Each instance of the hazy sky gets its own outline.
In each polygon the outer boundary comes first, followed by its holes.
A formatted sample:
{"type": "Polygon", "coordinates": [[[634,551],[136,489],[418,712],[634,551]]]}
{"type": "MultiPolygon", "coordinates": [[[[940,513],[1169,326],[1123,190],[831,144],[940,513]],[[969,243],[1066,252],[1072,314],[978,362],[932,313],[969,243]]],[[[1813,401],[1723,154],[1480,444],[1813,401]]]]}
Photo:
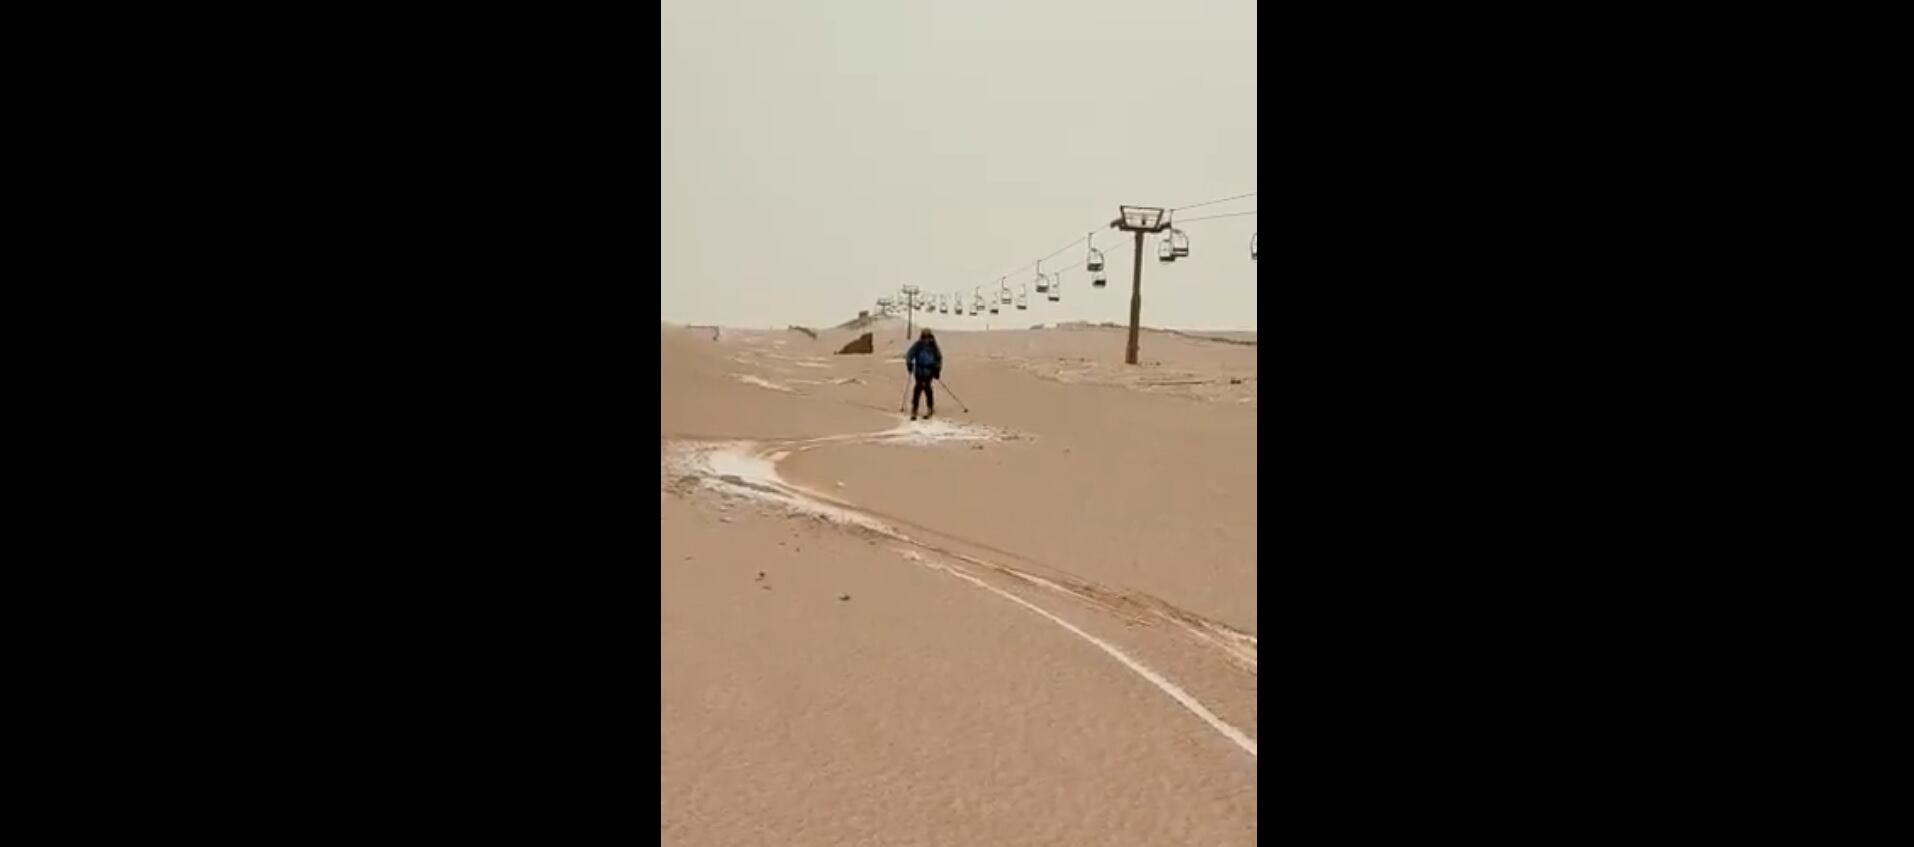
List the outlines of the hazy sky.
{"type": "MultiPolygon", "coordinates": [[[[1031,290],[1029,311],[1006,310],[994,327],[1066,320],[1128,321],[1132,237],[1106,228],[1120,204],[1177,206],[1257,191],[1255,0],[973,0],[964,3],[885,0],[662,0],[661,300],[666,321],[737,326],[833,325],[909,282],[936,294],[996,287],[998,277],[1092,231],[1108,259],[1109,287],[1095,291],[1081,267],[1065,273],[1063,302],[1051,305],[1031,290]]],[[[1143,322],[1147,325],[1213,329],[1254,329],[1256,266],[1247,252],[1259,215],[1191,222],[1189,259],[1159,265],[1154,238],[1146,239],[1143,322]]],[[[1258,209],[1259,196],[1188,211],[1181,218],[1258,209]]],[[[1085,253],[1080,243],[1044,264],[1046,272],[1077,263],[1085,253]]],[[[984,320],[933,314],[931,326],[982,327],[984,320]]],[[[1035,278],[1026,268],[1008,278],[1012,291],[1035,278]]]]}

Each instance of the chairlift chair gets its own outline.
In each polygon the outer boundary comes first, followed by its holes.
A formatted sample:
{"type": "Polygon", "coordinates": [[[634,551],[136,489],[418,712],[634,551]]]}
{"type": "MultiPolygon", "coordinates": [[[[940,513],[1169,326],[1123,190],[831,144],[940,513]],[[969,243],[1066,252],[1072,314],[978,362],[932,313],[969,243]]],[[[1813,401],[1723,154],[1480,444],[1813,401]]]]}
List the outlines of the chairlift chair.
{"type": "Polygon", "coordinates": [[[1095,231],[1086,234],[1085,242],[1088,253],[1086,260],[1086,270],[1095,273],[1104,269],[1104,257],[1101,251],[1094,247],[1094,241],[1095,231]]]}
{"type": "Polygon", "coordinates": [[[1250,248],[1250,252],[1252,261],[1257,261],[1257,235],[1253,233],[1250,248]]]}
{"type": "Polygon", "coordinates": [[[1105,272],[1099,269],[1093,275],[1091,286],[1099,289],[1107,287],[1107,281],[1105,272]]]}
{"type": "Polygon", "coordinates": [[[1050,286],[1047,299],[1051,302],[1060,302],[1062,290],[1062,282],[1061,273],[1059,273],[1050,286]]]}
{"type": "Polygon", "coordinates": [[[1028,310],[1027,302],[1028,286],[1026,283],[1017,295],[1015,303],[1016,310],[1028,310]]]}
{"type": "Polygon", "coordinates": [[[1169,232],[1169,239],[1175,258],[1181,259],[1189,255],[1188,235],[1181,230],[1172,228],[1169,232]]]}
{"type": "Polygon", "coordinates": [[[1161,263],[1173,263],[1176,258],[1175,252],[1170,240],[1166,238],[1159,242],[1158,256],[1161,263]]]}

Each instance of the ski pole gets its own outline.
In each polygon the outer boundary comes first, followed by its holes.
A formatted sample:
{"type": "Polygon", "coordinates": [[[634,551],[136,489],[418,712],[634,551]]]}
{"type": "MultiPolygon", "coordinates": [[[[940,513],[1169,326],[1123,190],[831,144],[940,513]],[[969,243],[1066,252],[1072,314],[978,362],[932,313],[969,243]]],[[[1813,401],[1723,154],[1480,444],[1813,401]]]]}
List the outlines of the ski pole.
{"type": "Polygon", "coordinates": [[[937,377],[936,381],[943,386],[946,392],[955,400],[959,403],[961,409],[967,414],[969,410],[965,405],[940,377],[937,377]]]}

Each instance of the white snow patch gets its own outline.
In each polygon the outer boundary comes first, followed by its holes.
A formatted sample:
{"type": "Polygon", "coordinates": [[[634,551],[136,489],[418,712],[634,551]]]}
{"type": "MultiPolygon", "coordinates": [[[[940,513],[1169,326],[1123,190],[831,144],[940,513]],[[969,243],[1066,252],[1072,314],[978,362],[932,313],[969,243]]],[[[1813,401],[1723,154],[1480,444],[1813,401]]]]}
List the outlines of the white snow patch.
{"type": "Polygon", "coordinates": [[[770,381],[754,375],[742,374],[732,374],[731,376],[739,381],[772,390],[788,393],[795,393],[793,389],[770,381]]]}
{"type": "Polygon", "coordinates": [[[753,454],[747,449],[749,444],[741,444],[712,451],[704,457],[710,472],[720,477],[730,475],[748,481],[770,486],[780,481],[771,461],[753,454]]]}
{"type": "Polygon", "coordinates": [[[953,442],[1000,441],[1013,439],[1011,434],[1003,430],[941,418],[903,423],[892,429],[872,434],[871,439],[877,442],[924,446],[953,442]]]}
{"type": "Polygon", "coordinates": [[[897,533],[887,525],[857,512],[834,506],[808,491],[785,482],[776,472],[775,461],[789,451],[775,453],[768,457],[759,454],[759,445],[753,442],[733,442],[675,445],[663,460],[672,476],[694,476],[701,487],[731,497],[741,497],[774,503],[792,511],[819,516],[835,522],[859,526],[895,537],[897,533]]]}

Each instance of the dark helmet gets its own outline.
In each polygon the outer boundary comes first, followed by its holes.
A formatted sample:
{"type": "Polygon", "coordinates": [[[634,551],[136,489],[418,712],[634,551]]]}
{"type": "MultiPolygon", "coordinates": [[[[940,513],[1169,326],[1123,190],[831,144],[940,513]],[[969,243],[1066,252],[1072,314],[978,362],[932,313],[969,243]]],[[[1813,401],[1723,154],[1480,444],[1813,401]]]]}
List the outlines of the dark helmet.
{"type": "Polygon", "coordinates": [[[934,339],[934,334],[929,328],[925,328],[920,332],[920,337],[924,339],[934,339]]]}

